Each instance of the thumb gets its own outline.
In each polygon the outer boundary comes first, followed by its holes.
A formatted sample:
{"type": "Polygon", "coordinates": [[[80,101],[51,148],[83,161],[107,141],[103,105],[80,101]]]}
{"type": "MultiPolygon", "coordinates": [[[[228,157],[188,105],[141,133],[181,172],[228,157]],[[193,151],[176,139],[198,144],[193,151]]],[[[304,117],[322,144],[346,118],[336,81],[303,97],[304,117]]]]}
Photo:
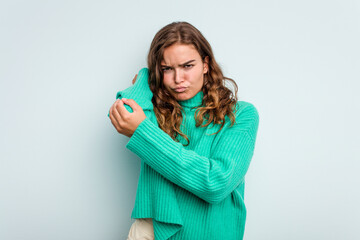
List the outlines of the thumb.
{"type": "Polygon", "coordinates": [[[123,102],[128,105],[134,110],[132,111],[136,111],[140,109],[138,108],[141,108],[136,102],[135,100],[131,99],[122,98],[123,102]]]}

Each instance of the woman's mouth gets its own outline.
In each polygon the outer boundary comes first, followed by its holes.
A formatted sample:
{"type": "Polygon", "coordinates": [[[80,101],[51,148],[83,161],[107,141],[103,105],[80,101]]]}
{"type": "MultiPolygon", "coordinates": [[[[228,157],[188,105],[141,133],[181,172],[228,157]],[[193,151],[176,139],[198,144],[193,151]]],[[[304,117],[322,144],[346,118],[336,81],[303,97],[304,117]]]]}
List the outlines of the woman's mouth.
{"type": "Polygon", "coordinates": [[[175,88],[174,91],[178,93],[184,92],[186,89],[186,87],[181,87],[179,88],[175,88]]]}

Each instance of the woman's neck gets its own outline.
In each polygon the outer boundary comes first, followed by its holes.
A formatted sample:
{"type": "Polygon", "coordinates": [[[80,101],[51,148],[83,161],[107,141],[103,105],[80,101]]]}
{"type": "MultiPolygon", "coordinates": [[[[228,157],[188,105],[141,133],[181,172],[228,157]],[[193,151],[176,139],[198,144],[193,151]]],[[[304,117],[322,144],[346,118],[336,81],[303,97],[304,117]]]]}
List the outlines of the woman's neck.
{"type": "Polygon", "coordinates": [[[183,107],[190,107],[188,108],[196,107],[200,106],[202,102],[203,96],[203,92],[201,91],[196,94],[196,95],[189,99],[181,101],[178,101],[179,104],[183,107]]]}

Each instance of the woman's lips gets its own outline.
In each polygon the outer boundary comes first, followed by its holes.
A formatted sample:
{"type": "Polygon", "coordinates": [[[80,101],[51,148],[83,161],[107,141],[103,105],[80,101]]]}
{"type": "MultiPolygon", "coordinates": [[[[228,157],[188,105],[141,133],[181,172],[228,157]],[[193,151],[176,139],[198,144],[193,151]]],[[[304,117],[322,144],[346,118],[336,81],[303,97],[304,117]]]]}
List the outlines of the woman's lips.
{"type": "Polygon", "coordinates": [[[175,88],[174,91],[180,93],[185,91],[186,89],[186,87],[181,87],[179,88],[175,88]]]}

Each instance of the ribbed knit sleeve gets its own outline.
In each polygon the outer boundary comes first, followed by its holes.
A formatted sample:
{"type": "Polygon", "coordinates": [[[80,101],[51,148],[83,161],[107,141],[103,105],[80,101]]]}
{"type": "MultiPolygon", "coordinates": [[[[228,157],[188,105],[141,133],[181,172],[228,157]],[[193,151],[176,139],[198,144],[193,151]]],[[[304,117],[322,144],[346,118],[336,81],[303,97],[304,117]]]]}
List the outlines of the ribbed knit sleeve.
{"type": "MultiPolygon", "coordinates": [[[[148,80],[148,69],[146,68],[142,68],[139,72],[134,85],[131,86],[122,91],[118,91],[116,95],[116,99],[120,99],[124,98],[131,99],[135,100],[136,103],[141,106],[144,111],[153,109],[153,106],[151,100],[153,95],[149,87],[148,80]]],[[[125,107],[129,112],[133,112],[130,106],[126,105],[124,105],[125,107]]],[[[109,113],[108,116],[109,118],[109,113]]]]}
{"type": "Polygon", "coordinates": [[[236,113],[236,124],[219,132],[215,138],[214,143],[211,147],[211,153],[210,157],[205,157],[198,154],[194,151],[185,149],[181,143],[175,141],[167,134],[151,121],[147,118],[139,125],[126,146],[130,150],[136,154],[152,168],[170,181],[194,194],[200,198],[212,204],[216,204],[220,202],[225,198],[243,181],[253,155],[259,120],[258,112],[250,102],[247,106],[236,113]]]}

